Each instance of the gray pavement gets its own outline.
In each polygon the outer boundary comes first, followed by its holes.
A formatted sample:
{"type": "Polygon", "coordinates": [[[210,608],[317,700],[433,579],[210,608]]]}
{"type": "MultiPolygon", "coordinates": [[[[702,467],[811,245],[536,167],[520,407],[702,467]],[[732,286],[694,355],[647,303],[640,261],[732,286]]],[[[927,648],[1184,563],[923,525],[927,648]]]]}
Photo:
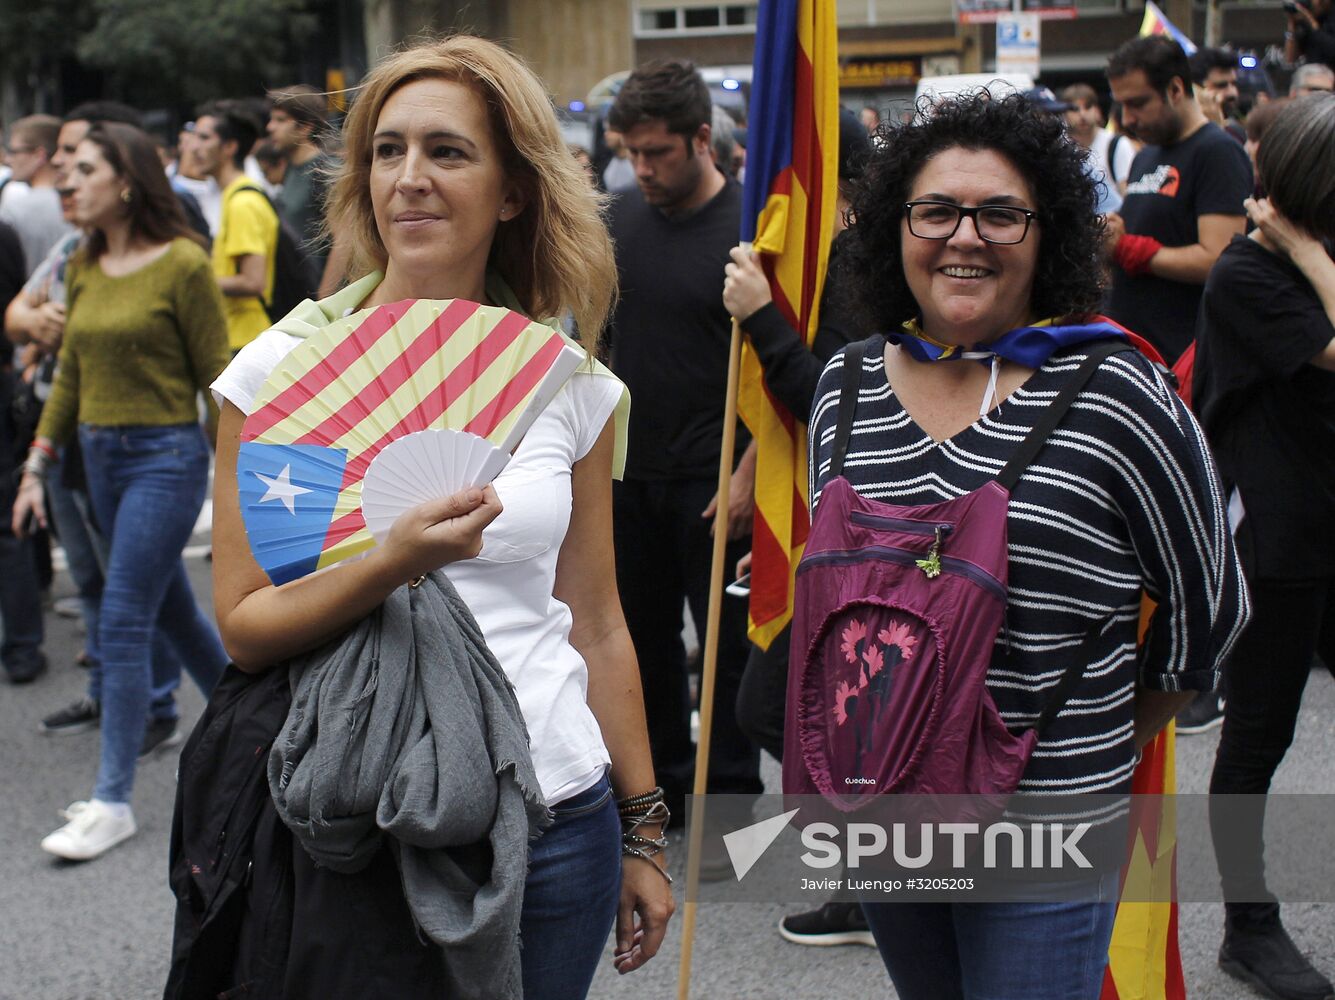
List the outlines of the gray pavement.
{"type": "MultiPolygon", "coordinates": [[[[166,754],[140,766],[134,804],[140,834],[98,861],[80,865],[60,863],[39,851],[38,841],[60,823],[56,810],[90,793],[98,746],[96,732],[55,738],[38,733],[38,718],[82,694],[85,674],[72,664],[82,642],[75,622],[47,614],[50,672],[32,686],[0,688],[0,799],[7,809],[0,855],[0,1000],[140,1000],[160,995],[169,956],[172,899],[166,887],[166,855],[174,782],[174,758],[166,754]]],[[[838,997],[847,1000],[894,997],[874,950],[860,947],[804,948],[782,942],[773,928],[786,909],[779,905],[711,904],[699,908],[693,957],[692,996],[711,1000],[838,997]]],[[[1277,777],[1276,791],[1334,792],[1335,684],[1322,672],[1309,685],[1295,746],[1277,777]]],[[[1210,1000],[1253,996],[1214,967],[1223,911],[1218,904],[1183,904],[1181,911],[1181,937],[1189,997],[1210,1000]]],[[[596,998],[675,998],[681,933],[678,922],[661,954],[641,971],[619,978],[607,958],[590,994],[596,998]]],[[[1335,972],[1335,906],[1292,905],[1285,908],[1286,922],[1299,945],[1329,974],[1335,972]]],[[[1178,764],[1181,791],[1205,791],[1218,732],[1181,739],[1178,764]]],[[[186,560],[201,604],[209,606],[209,564],[196,555],[186,560]]],[[[192,722],[201,709],[201,696],[185,681],[180,702],[185,719],[192,722]]],[[[69,580],[57,577],[56,594],[70,593],[69,580]]],[[[768,768],[767,785],[777,788],[778,768],[768,768]]]]}

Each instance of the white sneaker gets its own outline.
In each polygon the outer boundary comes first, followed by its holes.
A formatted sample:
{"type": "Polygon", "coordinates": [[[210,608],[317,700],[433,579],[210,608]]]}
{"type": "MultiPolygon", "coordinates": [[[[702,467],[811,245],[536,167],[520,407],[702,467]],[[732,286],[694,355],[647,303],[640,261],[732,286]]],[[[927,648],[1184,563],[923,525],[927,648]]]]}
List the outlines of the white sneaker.
{"type": "Polygon", "coordinates": [[[40,846],[49,853],[68,860],[81,861],[95,858],[136,833],[137,829],[132,813],[127,809],[122,813],[112,809],[105,803],[95,800],[75,802],[61,813],[69,822],[43,839],[40,846]]]}

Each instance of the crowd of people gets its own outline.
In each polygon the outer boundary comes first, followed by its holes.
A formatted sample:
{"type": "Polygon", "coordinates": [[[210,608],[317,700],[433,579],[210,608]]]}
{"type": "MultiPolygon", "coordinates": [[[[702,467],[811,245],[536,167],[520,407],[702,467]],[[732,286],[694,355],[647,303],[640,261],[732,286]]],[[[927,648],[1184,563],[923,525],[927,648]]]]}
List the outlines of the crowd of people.
{"type": "MultiPolygon", "coordinates": [[[[809,431],[812,544],[833,532],[854,550],[888,541],[850,528],[855,509],[887,523],[949,522],[914,568],[876,571],[885,601],[857,604],[905,660],[925,648],[934,580],[984,517],[1000,525],[992,572],[1003,628],[959,662],[959,732],[878,732],[877,755],[918,760],[960,740],[1024,763],[983,792],[1128,793],[1141,750],[1176,716],[1182,734],[1223,726],[1210,792],[1264,794],[1288,748],[1313,659],[1335,666],[1335,78],[1328,64],[1332,0],[1310,0],[1290,12],[1291,95],[1240,111],[1235,55],[1150,35],[1119,46],[1101,80],[1015,94],[963,95],[884,123],[875,107],[841,111],[831,261],[811,346],[774,299],[760,259],[739,245],[747,128],[717,106],[690,62],[655,62],[633,71],[607,110],[605,149],[568,148],[540,80],[502,46],[465,36],[410,46],[370,71],[335,137],[322,94],[302,85],[203,106],[172,143],[147,133],[136,110],[108,101],[16,120],[6,132],[9,175],[0,194],[0,291],[12,355],[0,408],[0,613],[6,676],[25,685],[45,671],[41,600],[52,535],[63,549],[85,627],[86,695],[39,720],[47,734],[101,731],[95,785],[40,846],[65,860],[95,859],[137,832],[131,804],[136,761],[183,742],[174,696],[184,669],[217,706],[290,674],[292,698],[414,600],[448,609],[442,640],[483,649],[453,666],[485,726],[475,772],[438,778],[483,817],[422,867],[423,840],[379,804],[380,835],[337,864],[315,829],[289,817],[290,767],[270,772],[283,860],[257,877],[285,887],[285,953],[277,963],[250,923],[208,986],[287,996],[585,996],[610,933],[618,972],[632,972],[658,952],[674,909],[665,853],[683,820],[696,760],[684,611],[704,629],[716,531],[739,578],[749,566],[757,447],[741,426],[726,511],[716,502],[732,320],[755,348],[770,397],[809,431]],[[410,509],[369,556],[275,587],[249,552],[237,488],[241,429],[270,373],[315,331],[353,312],[401,299],[462,299],[505,306],[575,333],[589,359],[532,426],[495,482],[410,509]],[[199,609],[182,564],[213,464],[214,619],[199,609]],[[500,863],[533,840],[518,881],[500,863]],[[456,906],[461,877],[488,913],[456,906]],[[1143,595],[1158,607],[1141,637],[1143,595]]],[[[1116,871],[1095,873],[1072,902],[829,905],[783,918],[779,933],[798,945],[875,945],[901,998],[1096,998],[1103,980],[1119,885],[1116,871]]],[[[844,661],[879,672],[882,654],[857,637],[823,660],[816,634],[787,629],[765,650],[748,642],[746,602],[725,598],[720,615],[708,792],[759,796],[762,751],[784,764],[785,791],[824,787],[810,748],[840,733],[818,729],[810,709],[829,694],[835,719],[857,711],[844,661]]],[[[1243,836],[1218,837],[1227,914],[1220,967],[1276,997],[1321,1000],[1335,989],[1290,940],[1261,872],[1261,820],[1243,836]]],[[[798,585],[798,621],[853,613],[798,585]]],[[[461,714],[417,691],[432,725],[459,730],[461,714]]],[[[193,799],[200,770],[186,761],[178,810],[193,799]]],[[[173,983],[203,974],[178,947],[173,983]]],[[[729,870],[707,846],[704,877],[729,870]]]]}
{"type": "Polygon", "coordinates": [[[38,724],[49,735],[100,728],[103,742],[94,795],[63,810],[68,822],[43,843],[53,854],[74,859],[93,857],[136,831],[129,805],[136,760],[181,744],[175,695],[184,668],[207,693],[228,661],[215,628],[195,603],[180,557],[206,497],[212,432],[217,413],[201,418],[199,396],[239,348],[271,324],[280,221],[299,232],[300,287],[313,295],[323,274],[322,174],[310,170],[323,156],[313,138],[324,133],[324,97],[298,86],[270,95],[270,140],[291,156],[291,184],[277,202],[243,170],[264,125],[241,101],[210,104],[184,132],[175,156],[145,130],[137,110],[108,100],[77,105],[62,119],[36,115],[15,122],[7,137],[12,164],[0,211],[12,243],[4,266],[16,279],[6,294],[5,328],[12,359],[6,384],[5,447],[8,492],[4,556],[4,664],[11,682],[29,683],[47,667],[42,649],[41,577],[49,562],[47,529],[59,539],[77,592],[86,638],[79,664],[88,669],[87,694],[68,706],[48,709],[38,724]]]}

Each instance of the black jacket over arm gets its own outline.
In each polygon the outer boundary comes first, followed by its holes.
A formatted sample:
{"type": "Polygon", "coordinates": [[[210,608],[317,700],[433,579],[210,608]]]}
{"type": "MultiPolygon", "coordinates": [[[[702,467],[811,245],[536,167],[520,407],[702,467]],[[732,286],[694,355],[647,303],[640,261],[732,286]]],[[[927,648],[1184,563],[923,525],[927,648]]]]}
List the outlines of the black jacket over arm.
{"type": "Polygon", "coordinates": [[[776,304],[769,302],[741,323],[742,330],[749,337],[763,368],[765,383],[772,395],[800,421],[808,422],[813,399],[820,376],[827,362],[842,347],[859,337],[852,324],[837,287],[835,260],[839,245],[837,238],[831,250],[827,277],[821,297],[818,328],[812,346],[808,348],[799,333],[788,324],[776,304]]]}

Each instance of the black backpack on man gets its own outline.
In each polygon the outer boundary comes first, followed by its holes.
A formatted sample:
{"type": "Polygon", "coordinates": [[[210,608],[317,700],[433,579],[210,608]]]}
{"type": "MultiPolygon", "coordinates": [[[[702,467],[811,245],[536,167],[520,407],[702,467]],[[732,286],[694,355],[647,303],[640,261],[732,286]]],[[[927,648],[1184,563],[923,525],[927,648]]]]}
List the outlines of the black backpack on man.
{"type": "Polygon", "coordinates": [[[306,254],[302,247],[302,239],[283,218],[273,201],[263,189],[253,184],[247,184],[240,187],[228,197],[233,198],[242,192],[251,191],[264,198],[278,219],[278,232],[274,266],[274,277],[271,297],[262,301],[271,322],[277,322],[302,302],[315,296],[317,289],[311,285],[310,270],[306,254]]]}

